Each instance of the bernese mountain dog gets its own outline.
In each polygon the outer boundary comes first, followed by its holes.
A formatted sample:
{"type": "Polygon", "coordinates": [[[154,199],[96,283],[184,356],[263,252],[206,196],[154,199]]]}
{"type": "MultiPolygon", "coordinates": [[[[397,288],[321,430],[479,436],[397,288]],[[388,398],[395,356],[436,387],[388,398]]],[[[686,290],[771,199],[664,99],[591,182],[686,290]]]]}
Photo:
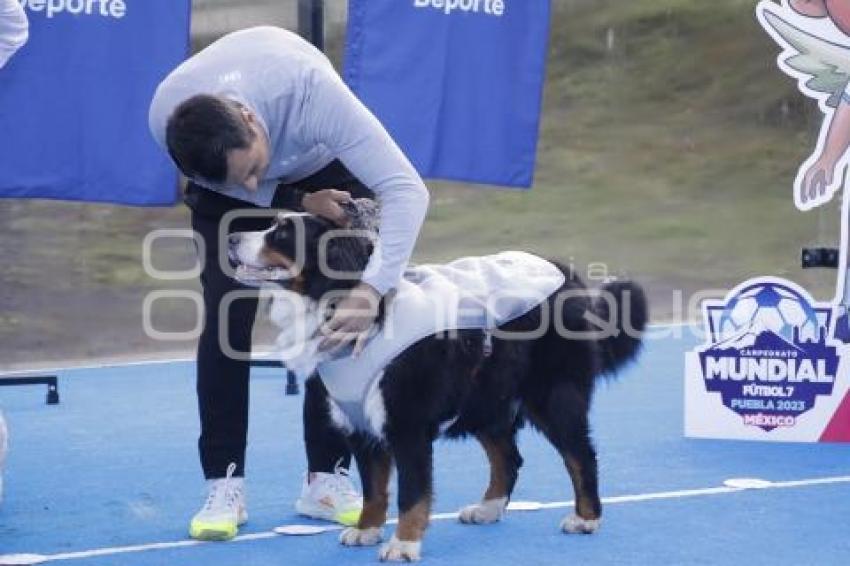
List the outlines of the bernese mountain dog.
{"type": "MultiPolygon", "coordinates": [[[[560,454],[574,489],[575,509],[559,525],[564,533],[592,533],[599,528],[601,515],[596,454],[590,435],[588,416],[595,383],[601,376],[611,376],[638,355],[649,311],[643,290],[632,281],[614,280],[592,294],[573,271],[552,261],[563,283],[531,309],[493,329],[465,328],[429,335],[407,346],[384,364],[359,406],[365,418],[355,419],[331,396],[320,376],[330,354],[319,352],[317,330],[334,306],[324,298],[354,288],[375,247],[376,215],[362,213],[362,204],[349,207],[352,227],[342,230],[320,218],[305,213],[281,213],[267,231],[231,234],[228,253],[234,276],[246,285],[276,287],[288,300],[273,301],[271,316],[282,328],[280,344],[286,364],[308,378],[305,389],[305,419],[330,418],[347,436],[360,475],[365,503],[357,526],[342,531],[339,541],[348,546],[379,544],[389,505],[388,485],[393,465],[396,469],[399,519],[395,534],[379,551],[381,560],[418,561],[431,510],[433,442],[439,437],[478,439],[490,463],[490,479],[481,501],[459,510],[459,520],[468,524],[486,524],[502,519],[523,462],[516,443],[517,431],[527,423],[542,433],[560,454]],[[543,332],[526,332],[540,327],[543,320],[551,321],[543,332]],[[608,321],[613,321],[615,331],[602,332],[608,321]],[[329,274],[349,273],[354,276],[338,277],[329,274]]],[[[392,298],[382,301],[377,329],[392,307],[392,298]]]]}

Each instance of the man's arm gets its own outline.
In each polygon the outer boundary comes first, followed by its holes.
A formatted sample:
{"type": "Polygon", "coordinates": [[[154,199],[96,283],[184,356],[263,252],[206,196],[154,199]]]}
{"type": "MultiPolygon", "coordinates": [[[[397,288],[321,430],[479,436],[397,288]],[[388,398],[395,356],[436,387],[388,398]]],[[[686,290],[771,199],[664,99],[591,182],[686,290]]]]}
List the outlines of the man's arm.
{"type": "Polygon", "coordinates": [[[371,257],[362,281],[382,295],[396,287],[408,262],[426,214],[429,201],[428,191],[417,172],[377,119],[348,89],[338,76],[329,72],[314,74],[305,106],[308,141],[323,144],[338,157],[354,176],[373,191],[381,207],[379,247],[371,257]]]}
{"type": "Polygon", "coordinates": [[[25,12],[18,0],[0,0],[0,68],[2,68],[15,52],[27,42],[29,26],[25,12]]]}

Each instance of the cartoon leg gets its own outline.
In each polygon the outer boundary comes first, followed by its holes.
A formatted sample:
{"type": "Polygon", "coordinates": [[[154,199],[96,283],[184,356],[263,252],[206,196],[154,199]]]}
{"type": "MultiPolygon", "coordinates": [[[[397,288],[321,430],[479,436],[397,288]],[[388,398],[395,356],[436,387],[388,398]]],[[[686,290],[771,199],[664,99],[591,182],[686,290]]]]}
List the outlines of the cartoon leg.
{"type": "Polygon", "coordinates": [[[839,317],[836,322],[834,334],[835,338],[845,343],[850,343],[850,306],[850,248],[850,235],[848,231],[850,227],[850,190],[844,189],[841,213],[841,242],[839,271],[836,284],[836,296],[840,302],[839,317]]]}

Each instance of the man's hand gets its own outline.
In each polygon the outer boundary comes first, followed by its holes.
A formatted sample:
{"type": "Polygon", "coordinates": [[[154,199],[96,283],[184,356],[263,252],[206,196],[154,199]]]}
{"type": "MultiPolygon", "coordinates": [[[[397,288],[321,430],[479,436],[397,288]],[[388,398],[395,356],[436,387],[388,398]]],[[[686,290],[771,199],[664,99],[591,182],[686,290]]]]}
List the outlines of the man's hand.
{"type": "Polygon", "coordinates": [[[349,219],[340,204],[351,201],[351,196],[349,192],[332,189],[323,189],[318,191],[306,194],[303,198],[302,205],[307,212],[331,221],[339,226],[344,227],[349,224],[349,219]]]}
{"type": "Polygon", "coordinates": [[[832,184],[836,162],[832,159],[826,156],[821,156],[805,173],[800,189],[799,202],[804,204],[810,200],[816,200],[825,195],[827,188],[832,184]]]}
{"type": "Polygon", "coordinates": [[[366,345],[370,330],[377,316],[381,296],[372,286],[361,282],[341,301],[337,304],[333,316],[321,327],[320,331],[325,337],[319,346],[321,351],[331,351],[339,349],[349,343],[354,342],[353,355],[358,355],[366,345]]]}

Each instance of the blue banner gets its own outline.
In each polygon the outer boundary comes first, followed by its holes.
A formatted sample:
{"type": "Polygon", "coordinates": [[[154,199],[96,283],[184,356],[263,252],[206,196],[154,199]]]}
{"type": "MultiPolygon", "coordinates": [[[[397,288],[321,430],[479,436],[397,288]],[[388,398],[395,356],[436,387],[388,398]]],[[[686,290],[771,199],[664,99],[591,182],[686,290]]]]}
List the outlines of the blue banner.
{"type": "Polygon", "coordinates": [[[345,80],[361,100],[375,113],[424,177],[529,188],[533,180],[549,28],[550,0],[350,0],[345,69],[345,80]]]}
{"type": "Polygon", "coordinates": [[[171,205],[177,200],[177,179],[175,168],[149,135],[147,115],[150,101],[158,82],[187,56],[189,35],[190,0],[21,0],[30,22],[30,41],[0,70],[0,197],[65,199],[139,205],[171,205]]]}

